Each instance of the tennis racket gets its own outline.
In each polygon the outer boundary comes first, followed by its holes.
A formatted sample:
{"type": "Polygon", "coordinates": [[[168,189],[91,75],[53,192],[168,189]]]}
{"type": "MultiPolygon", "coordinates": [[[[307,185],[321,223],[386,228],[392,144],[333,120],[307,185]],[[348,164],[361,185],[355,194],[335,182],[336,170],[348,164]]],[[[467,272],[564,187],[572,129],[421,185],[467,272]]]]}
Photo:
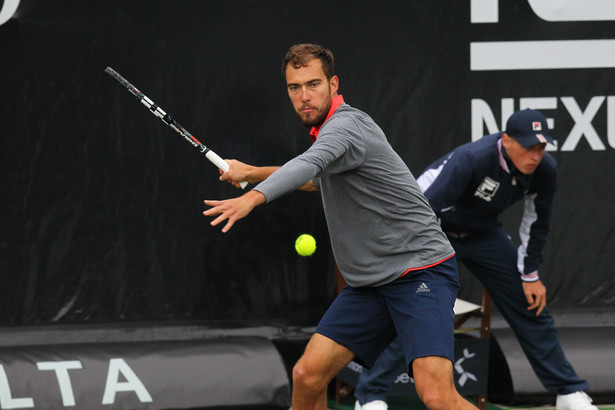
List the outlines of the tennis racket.
{"type": "MultiPolygon", "coordinates": [[[[121,84],[156,116],[182,136],[190,143],[202,153],[215,165],[225,173],[229,168],[229,164],[225,161],[213,151],[198,140],[174,119],[134,86],[112,68],[108,67],[104,71],[121,84]]],[[[244,189],[248,182],[244,181],[239,184],[244,189]]]]}

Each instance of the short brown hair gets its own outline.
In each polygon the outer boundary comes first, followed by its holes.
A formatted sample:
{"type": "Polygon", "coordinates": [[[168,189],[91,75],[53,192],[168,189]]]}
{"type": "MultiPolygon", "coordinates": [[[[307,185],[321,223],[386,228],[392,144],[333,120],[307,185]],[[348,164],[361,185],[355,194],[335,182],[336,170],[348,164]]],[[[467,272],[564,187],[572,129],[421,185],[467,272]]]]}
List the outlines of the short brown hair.
{"type": "Polygon", "coordinates": [[[322,62],[322,67],[327,79],[331,79],[335,74],[333,53],[328,49],[322,46],[308,43],[304,44],[299,44],[291,46],[283,60],[282,69],[283,76],[289,63],[295,68],[306,67],[310,61],[314,59],[318,59],[322,62]]]}

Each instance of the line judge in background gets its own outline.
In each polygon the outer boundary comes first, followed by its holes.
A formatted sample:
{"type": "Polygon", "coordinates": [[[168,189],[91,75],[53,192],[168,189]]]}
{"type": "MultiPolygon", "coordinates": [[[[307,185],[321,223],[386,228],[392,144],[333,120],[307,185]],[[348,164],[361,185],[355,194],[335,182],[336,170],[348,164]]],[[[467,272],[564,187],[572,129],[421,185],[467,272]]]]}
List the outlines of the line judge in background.
{"type": "MultiPolygon", "coordinates": [[[[545,151],[547,142],[552,143],[545,117],[540,112],[528,109],[516,112],[507,120],[506,131],[486,136],[477,141],[462,145],[433,163],[417,180],[435,212],[457,255],[458,260],[464,263],[486,288],[494,302],[514,332],[534,371],[546,389],[557,394],[556,410],[597,410],[585,392],[589,387],[587,382],[579,378],[560,347],[559,337],[547,308],[546,289],[539,277],[538,271],[543,259],[543,250],[549,230],[557,172],[555,159],[545,151]],[[526,199],[519,231],[521,244],[517,249],[499,221],[499,217],[505,209],[521,199],[526,199]]],[[[374,366],[360,375],[355,391],[356,410],[387,410],[386,397],[397,375],[404,371],[403,348],[396,339],[381,355],[374,366]]]]}
{"type": "Polygon", "coordinates": [[[453,250],[441,229],[434,214],[407,166],[393,150],[382,131],[368,115],[346,104],[338,92],[339,80],[335,74],[333,54],[322,46],[304,44],[291,47],[283,61],[283,68],[289,97],[301,121],[310,128],[314,142],[309,149],[280,167],[254,167],[230,160],[230,169],[220,177],[237,185],[239,181],[260,182],[254,189],[237,198],[204,201],[209,207],[203,215],[215,217],[212,226],[227,221],[222,231],[226,232],[256,207],[297,189],[320,190],[334,256],[347,285],[336,298],[320,321],[303,354],[293,369],[292,410],[327,409],[327,387],[335,375],[353,359],[369,367],[386,346],[398,335],[405,349],[405,362],[414,376],[419,397],[429,409],[476,409],[473,405],[459,395],[453,383],[453,307],[458,287],[457,269],[453,250]]]}

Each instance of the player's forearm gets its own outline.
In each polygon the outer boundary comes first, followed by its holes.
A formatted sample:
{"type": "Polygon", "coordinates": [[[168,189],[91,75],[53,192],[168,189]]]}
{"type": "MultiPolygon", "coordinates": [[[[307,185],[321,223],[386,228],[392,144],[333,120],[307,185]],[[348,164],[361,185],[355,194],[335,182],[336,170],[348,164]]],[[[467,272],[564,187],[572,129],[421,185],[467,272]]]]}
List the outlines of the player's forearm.
{"type": "Polygon", "coordinates": [[[315,185],[314,184],[312,180],[310,180],[310,181],[299,188],[299,190],[306,191],[319,191],[318,187],[315,185]]]}
{"type": "Polygon", "coordinates": [[[251,167],[247,175],[248,182],[253,183],[258,183],[263,181],[269,177],[273,172],[277,171],[281,167],[277,166],[266,166],[262,167],[251,167]]]}
{"type": "Polygon", "coordinates": [[[247,202],[249,205],[251,209],[266,202],[266,198],[262,192],[253,189],[242,196],[247,202]]]}
{"type": "MultiPolygon", "coordinates": [[[[255,167],[251,172],[248,182],[256,183],[261,182],[269,177],[273,172],[277,171],[281,167],[277,166],[268,166],[266,167],[255,167]],[[254,180],[251,179],[254,178],[254,180]]],[[[300,190],[305,191],[318,191],[319,189],[315,186],[311,180],[298,189],[300,190]]]]}
{"type": "Polygon", "coordinates": [[[270,166],[262,167],[254,166],[232,159],[225,159],[229,166],[229,168],[221,175],[220,180],[229,182],[235,185],[241,182],[258,183],[263,181],[267,178],[280,167],[276,166],[270,166]]]}

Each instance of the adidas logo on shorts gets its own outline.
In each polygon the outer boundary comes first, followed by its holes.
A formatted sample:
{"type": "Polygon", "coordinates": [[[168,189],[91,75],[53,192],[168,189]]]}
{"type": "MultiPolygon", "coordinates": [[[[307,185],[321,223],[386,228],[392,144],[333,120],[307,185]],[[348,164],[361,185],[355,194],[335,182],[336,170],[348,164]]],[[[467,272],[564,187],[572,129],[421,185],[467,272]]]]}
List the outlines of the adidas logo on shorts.
{"type": "Polygon", "coordinates": [[[429,293],[430,291],[429,287],[423,282],[423,284],[422,282],[418,288],[417,287],[416,293],[429,293]]]}

